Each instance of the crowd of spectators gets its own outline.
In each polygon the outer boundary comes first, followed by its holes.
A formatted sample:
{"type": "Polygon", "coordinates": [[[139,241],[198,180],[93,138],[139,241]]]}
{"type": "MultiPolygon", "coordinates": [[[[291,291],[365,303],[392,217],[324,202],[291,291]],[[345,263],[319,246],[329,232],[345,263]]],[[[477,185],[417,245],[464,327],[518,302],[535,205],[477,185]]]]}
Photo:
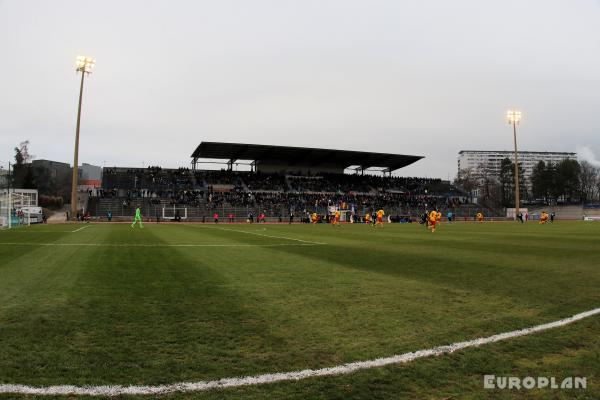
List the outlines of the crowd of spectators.
{"type": "Polygon", "coordinates": [[[195,176],[198,182],[204,182],[206,186],[217,185],[228,185],[237,186],[241,185],[241,177],[239,173],[231,171],[227,171],[223,170],[218,171],[195,171],[195,176]]]}
{"type": "Polygon", "coordinates": [[[187,168],[183,168],[164,170],[160,167],[156,166],[152,166],[145,168],[103,168],[102,187],[104,191],[118,189],[134,191],[140,190],[157,193],[168,190],[178,190],[182,188],[192,188],[194,185],[193,173],[187,168]]]}
{"type": "Polygon", "coordinates": [[[370,176],[334,174],[321,174],[316,176],[301,176],[291,175],[287,177],[290,183],[291,190],[297,192],[318,192],[339,193],[360,192],[365,193],[373,190],[370,184],[370,179],[379,177],[370,176]]]}
{"type": "Polygon", "coordinates": [[[316,208],[325,208],[333,206],[348,210],[359,210],[377,208],[397,208],[412,209],[448,207],[452,204],[444,197],[432,195],[420,195],[414,196],[404,193],[351,194],[331,193],[260,192],[254,193],[235,191],[220,193],[209,193],[205,203],[210,207],[234,207],[255,206],[259,208],[274,209],[284,207],[289,210],[301,211],[316,208]]]}
{"type": "Polygon", "coordinates": [[[438,179],[394,177],[367,175],[321,174],[314,176],[286,175],[247,172],[219,171],[192,171],[187,168],[171,169],[163,169],[157,166],[145,168],[132,169],[120,168],[105,168],[103,172],[103,188],[97,191],[99,197],[117,197],[126,199],[139,198],[149,198],[152,204],[164,204],[196,206],[203,206],[208,208],[253,206],[268,209],[284,209],[301,211],[317,207],[326,207],[335,206],[345,209],[361,210],[377,207],[389,207],[399,209],[452,208],[460,205],[459,196],[449,195],[447,191],[452,190],[449,184],[438,179]]]}
{"type": "Polygon", "coordinates": [[[445,186],[440,179],[421,178],[392,177],[373,175],[365,175],[322,174],[315,176],[299,176],[291,175],[287,177],[292,191],[301,192],[315,192],[344,193],[356,192],[361,193],[368,193],[374,191],[384,192],[389,191],[417,193],[426,193],[428,187],[434,192],[438,192],[445,186]]]}
{"type": "Polygon", "coordinates": [[[327,173],[312,176],[300,175],[286,175],[263,173],[224,171],[192,171],[188,168],[166,169],[156,166],[151,166],[146,168],[104,168],[103,173],[103,186],[104,191],[119,189],[131,190],[142,189],[153,192],[172,190],[206,188],[217,185],[230,187],[237,190],[244,188],[244,183],[250,192],[265,191],[321,192],[332,193],[366,193],[378,191],[398,191],[414,193],[426,193],[428,188],[435,192],[440,192],[444,185],[440,179],[395,177],[368,175],[335,174],[327,173]]]}
{"type": "Polygon", "coordinates": [[[284,191],[286,188],[286,181],[285,176],[278,174],[266,174],[258,172],[256,173],[248,173],[243,176],[244,181],[251,192],[262,191],[284,191]]]}

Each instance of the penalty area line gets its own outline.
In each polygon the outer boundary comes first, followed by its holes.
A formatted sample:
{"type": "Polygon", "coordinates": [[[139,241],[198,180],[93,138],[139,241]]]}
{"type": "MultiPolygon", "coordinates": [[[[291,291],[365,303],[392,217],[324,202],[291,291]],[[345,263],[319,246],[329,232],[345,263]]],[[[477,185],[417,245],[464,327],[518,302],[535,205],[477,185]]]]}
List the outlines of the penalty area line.
{"type": "Polygon", "coordinates": [[[38,387],[16,384],[0,384],[0,393],[35,395],[119,396],[124,395],[158,395],[179,392],[194,392],[272,383],[286,381],[296,381],[314,377],[333,376],[347,374],[360,370],[375,368],[395,364],[405,364],[417,359],[448,354],[464,349],[502,341],[568,325],[600,313],[600,307],[564,319],[519,330],[501,333],[495,335],[407,353],[372,360],[355,362],[319,369],[308,369],[296,371],[241,377],[225,378],[218,380],[194,382],[185,382],[154,386],[124,386],[120,385],[84,386],[77,386],[67,385],[38,387]]]}
{"type": "Polygon", "coordinates": [[[318,245],[326,245],[326,243],[312,241],[308,241],[300,239],[281,236],[269,235],[256,232],[242,230],[227,228],[216,227],[212,228],[202,226],[203,229],[214,229],[234,232],[248,234],[253,235],[270,238],[281,239],[300,242],[302,243],[318,245]]]}
{"type": "Polygon", "coordinates": [[[87,226],[84,226],[80,228],[76,229],[70,232],[74,233],[77,232],[78,232],[84,229],[89,228],[90,225],[85,225],[87,226]]]}

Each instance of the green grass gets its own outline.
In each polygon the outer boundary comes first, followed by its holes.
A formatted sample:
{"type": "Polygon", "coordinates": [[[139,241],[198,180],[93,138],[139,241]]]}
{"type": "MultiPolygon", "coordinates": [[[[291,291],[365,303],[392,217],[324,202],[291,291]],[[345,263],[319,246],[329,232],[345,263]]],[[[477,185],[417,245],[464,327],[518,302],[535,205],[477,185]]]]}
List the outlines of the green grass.
{"type": "MultiPolygon", "coordinates": [[[[387,225],[383,230],[361,225],[330,226],[280,225],[146,225],[142,230],[119,224],[92,225],[78,232],[71,232],[82,225],[43,225],[0,232],[0,383],[43,385],[162,384],[323,367],[403,353],[545,323],[600,306],[600,223],[558,222],[552,225],[497,223],[444,225],[433,235],[420,225],[387,225]],[[39,243],[79,243],[99,246],[43,246],[39,243]],[[324,243],[307,247],[288,238],[324,243]],[[213,247],[168,246],[173,245],[220,245],[213,247]],[[258,233],[249,234],[220,228],[258,233]]],[[[593,317],[564,328],[436,358],[418,360],[410,364],[363,371],[349,375],[210,392],[162,396],[169,399],[264,398],[596,398],[600,397],[600,317],[593,317]],[[522,376],[588,376],[587,391],[484,391],[483,374],[522,376]]]]}

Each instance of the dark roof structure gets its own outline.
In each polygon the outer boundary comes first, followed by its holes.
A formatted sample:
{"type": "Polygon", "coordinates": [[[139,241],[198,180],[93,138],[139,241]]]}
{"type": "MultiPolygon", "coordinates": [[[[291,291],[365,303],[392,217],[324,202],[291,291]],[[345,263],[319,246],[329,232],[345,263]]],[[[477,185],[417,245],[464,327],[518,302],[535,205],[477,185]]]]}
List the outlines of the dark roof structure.
{"type": "Polygon", "coordinates": [[[357,166],[361,169],[374,168],[380,168],[386,172],[390,172],[409,165],[423,158],[422,156],[406,155],[383,153],[298,147],[214,142],[201,142],[191,156],[193,160],[193,166],[201,159],[225,159],[231,164],[238,160],[252,160],[256,165],[265,164],[275,164],[284,165],[290,168],[297,166],[310,166],[316,168],[323,166],[338,168],[342,170],[351,166],[357,166]]]}

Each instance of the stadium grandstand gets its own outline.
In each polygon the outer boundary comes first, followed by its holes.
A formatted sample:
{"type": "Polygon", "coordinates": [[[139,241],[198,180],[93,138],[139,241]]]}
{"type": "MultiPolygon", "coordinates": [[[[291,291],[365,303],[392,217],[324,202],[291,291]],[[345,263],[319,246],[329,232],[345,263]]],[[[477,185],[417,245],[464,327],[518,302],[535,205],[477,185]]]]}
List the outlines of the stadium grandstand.
{"type": "Polygon", "coordinates": [[[168,169],[155,166],[144,168],[128,168],[116,167],[103,169],[101,189],[90,195],[87,212],[102,219],[110,212],[113,217],[130,217],[137,206],[147,218],[184,219],[196,221],[211,221],[215,212],[224,220],[231,218],[238,222],[264,214],[267,221],[288,221],[290,214],[294,214],[294,221],[306,220],[307,213],[316,212],[325,217],[332,208],[344,209],[358,221],[367,213],[384,207],[393,220],[413,220],[427,209],[439,209],[445,212],[451,211],[457,216],[472,216],[475,206],[468,203],[466,195],[448,182],[438,179],[397,177],[392,173],[423,158],[418,156],[369,152],[231,143],[202,142],[192,154],[191,168],[168,169]],[[219,159],[225,168],[218,170],[204,170],[199,168],[204,162],[213,164],[219,159]],[[239,163],[250,165],[250,171],[234,171],[233,166],[239,163]]]}

